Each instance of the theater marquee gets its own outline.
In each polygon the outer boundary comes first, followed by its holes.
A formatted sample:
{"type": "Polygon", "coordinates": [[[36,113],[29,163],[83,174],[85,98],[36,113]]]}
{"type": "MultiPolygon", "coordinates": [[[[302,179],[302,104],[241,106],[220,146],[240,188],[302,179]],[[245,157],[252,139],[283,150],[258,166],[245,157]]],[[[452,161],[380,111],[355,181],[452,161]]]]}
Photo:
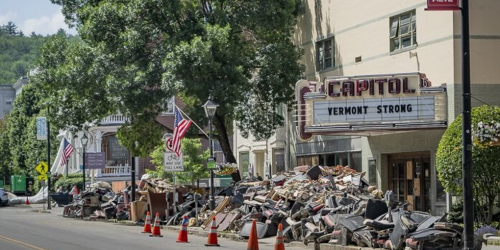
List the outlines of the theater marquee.
{"type": "Polygon", "coordinates": [[[298,113],[297,118],[301,140],[308,140],[315,134],[373,135],[388,133],[395,130],[404,131],[419,129],[426,129],[445,128],[447,111],[446,104],[446,90],[445,86],[432,87],[430,82],[422,73],[409,73],[405,74],[373,75],[327,77],[323,83],[310,82],[303,80],[296,83],[296,97],[298,105],[298,113]]]}

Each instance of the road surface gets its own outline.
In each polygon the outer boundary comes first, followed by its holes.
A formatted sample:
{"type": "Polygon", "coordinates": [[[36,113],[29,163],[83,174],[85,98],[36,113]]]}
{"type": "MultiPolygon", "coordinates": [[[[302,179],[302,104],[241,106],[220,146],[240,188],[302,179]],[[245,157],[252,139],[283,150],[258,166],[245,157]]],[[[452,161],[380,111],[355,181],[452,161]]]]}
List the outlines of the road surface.
{"type": "MultiPolygon", "coordinates": [[[[32,205],[32,207],[21,206],[13,207],[0,207],[0,250],[126,250],[130,249],[167,250],[208,249],[204,246],[206,238],[192,235],[188,235],[190,243],[176,243],[177,232],[162,230],[163,238],[153,238],[141,233],[143,227],[131,226],[95,221],[85,221],[78,219],[66,218],[62,217],[62,208],[54,208],[51,213],[42,213],[34,212],[35,209],[40,209],[42,205],[32,205]]],[[[219,238],[220,249],[246,249],[247,245],[245,242],[237,242],[219,238]]],[[[274,245],[269,243],[265,244],[260,243],[259,250],[273,249],[274,245]]],[[[302,248],[295,248],[295,250],[305,250],[302,248]]]]}

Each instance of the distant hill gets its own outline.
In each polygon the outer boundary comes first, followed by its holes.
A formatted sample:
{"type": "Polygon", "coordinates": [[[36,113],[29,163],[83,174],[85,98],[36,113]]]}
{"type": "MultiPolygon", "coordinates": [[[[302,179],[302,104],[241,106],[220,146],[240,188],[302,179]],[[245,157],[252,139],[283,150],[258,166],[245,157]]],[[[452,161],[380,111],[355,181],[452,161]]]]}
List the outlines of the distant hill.
{"type": "Polygon", "coordinates": [[[40,52],[40,48],[46,38],[44,36],[33,33],[28,36],[22,33],[14,23],[9,22],[5,25],[0,24],[0,84],[14,84],[21,76],[26,76],[33,65],[40,52]]]}

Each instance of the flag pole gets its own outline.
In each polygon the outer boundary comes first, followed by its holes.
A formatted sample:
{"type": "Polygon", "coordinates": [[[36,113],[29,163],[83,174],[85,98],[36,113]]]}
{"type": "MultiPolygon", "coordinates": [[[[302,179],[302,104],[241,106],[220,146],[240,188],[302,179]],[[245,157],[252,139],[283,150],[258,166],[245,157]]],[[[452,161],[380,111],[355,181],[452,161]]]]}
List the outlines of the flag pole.
{"type": "Polygon", "coordinates": [[[194,125],[208,138],[210,137],[205,133],[205,131],[204,130],[199,127],[201,126],[197,126],[199,125],[195,123],[185,112],[176,105],[174,105],[178,110],[190,120],[191,120],[194,125]]]}

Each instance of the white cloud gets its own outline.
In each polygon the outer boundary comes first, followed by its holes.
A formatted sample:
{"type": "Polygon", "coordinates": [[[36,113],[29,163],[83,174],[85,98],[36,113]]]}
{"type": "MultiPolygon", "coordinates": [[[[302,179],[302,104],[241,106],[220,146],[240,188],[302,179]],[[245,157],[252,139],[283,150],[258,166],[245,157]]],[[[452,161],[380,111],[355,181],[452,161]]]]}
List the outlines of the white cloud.
{"type": "Polygon", "coordinates": [[[22,25],[21,30],[27,35],[33,32],[44,35],[50,34],[54,34],[61,28],[67,31],[71,34],[73,34],[76,32],[73,30],[69,30],[68,26],[64,21],[64,17],[61,12],[57,12],[51,16],[43,16],[39,18],[25,20],[22,25]]]}
{"type": "Polygon", "coordinates": [[[9,21],[13,21],[17,15],[17,13],[10,11],[3,15],[0,15],[0,25],[4,25],[8,23],[9,21]]]}

